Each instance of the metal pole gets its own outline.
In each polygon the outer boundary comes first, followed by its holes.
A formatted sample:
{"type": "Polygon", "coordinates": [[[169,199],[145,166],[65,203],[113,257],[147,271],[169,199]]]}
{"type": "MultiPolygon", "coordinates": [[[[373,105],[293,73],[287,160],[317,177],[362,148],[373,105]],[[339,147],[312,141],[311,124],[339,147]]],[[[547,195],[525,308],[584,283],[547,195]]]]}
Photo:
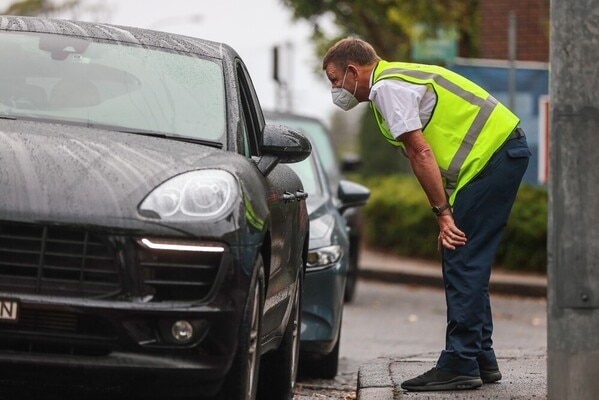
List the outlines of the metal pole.
{"type": "Polygon", "coordinates": [[[286,87],[287,107],[288,112],[293,112],[293,90],[294,58],[294,47],[292,42],[286,42],[287,56],[287,71],[288,73],[286,81],[287,83],[286,87]]]}
{"type": "Polygon", "coordinates": [[[573,1],[551,0],[550,123],[549,218],[548,257],[548,364],[548,399],[553,400],[599,399],[599,248],[599,150],[599,76],[597,72],[599,32],[596,19],[599,14],[599,0],[581,0],[573,1]]]}
{"type": "Polygon", "coordinates": [[[275,107],[276,111],[281,111],[282,86],[283,85],[281,76],[280,75],[280,59],[281,61],[280,53],[280,49],[278,45],[274,45],[272,49],[272,62],[273,60],[272,69],[273,67],[272,75],[273,79],[275,82],[275,102],[276,106],[275,107]]]}
{"type": "Polygon", "coordinates": [[[513,10],[509,12],[508,23],[508,57],[509,61],[508,82],[508,92],[509,98],[508,105],[511,111],[515,110],[516,77],[516,67],[515,67],[517,43],[517,18],[515,13],[513,10]]]}

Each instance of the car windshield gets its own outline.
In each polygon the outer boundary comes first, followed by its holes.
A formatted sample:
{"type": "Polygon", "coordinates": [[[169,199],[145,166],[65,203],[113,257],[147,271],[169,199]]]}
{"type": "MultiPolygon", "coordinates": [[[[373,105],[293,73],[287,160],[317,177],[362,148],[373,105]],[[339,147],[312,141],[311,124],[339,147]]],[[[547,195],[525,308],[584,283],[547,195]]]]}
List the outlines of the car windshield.
{"type": "Polygon", "coordinates": [[[328,175],[333,176],[338,175],[336,160],[334,151],[331,145],[325,129],[318,121],[289,118],[282,117],[278,122],[282,124],[299,130],[306,135],[311,142],[314,148],[318,148],[319,155],[324,169],[328,175]]]}
{"type": "Polygon", "coordinates": [[[302,161],[297,163],[287,164],[299,177],[304,187],[304,191],[310,196],[318,197],[323,196],[324,189],[323,188],[323,184],[319,178],[316,163],[315,165],[314,152],[309,157],[302,161]]]}
{"type": "Polygon", "coordinates": [[[113,42],[61,35],[34,33],[0,32],[0,117],[8,118],[41,120],[106,128],[115,130],[157,134],[218,142],[224,142],[226,118],[224,78],[222,65],[219,60],[200,57],[196,55],[113,42]]]}

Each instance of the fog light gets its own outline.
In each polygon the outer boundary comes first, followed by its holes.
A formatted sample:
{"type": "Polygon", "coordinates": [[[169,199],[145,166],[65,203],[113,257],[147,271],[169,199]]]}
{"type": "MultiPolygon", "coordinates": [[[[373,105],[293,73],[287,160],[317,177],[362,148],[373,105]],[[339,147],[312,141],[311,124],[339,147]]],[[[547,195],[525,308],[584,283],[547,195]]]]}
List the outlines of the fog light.
{"type": "Polygon", "coordinates": [[[194,331],[192,324],[184,320],[180,320],[175,322],[172,326],[171,331],[172,336],[177,342],[182,344],[188,342],[192,339],[194,331]]]}

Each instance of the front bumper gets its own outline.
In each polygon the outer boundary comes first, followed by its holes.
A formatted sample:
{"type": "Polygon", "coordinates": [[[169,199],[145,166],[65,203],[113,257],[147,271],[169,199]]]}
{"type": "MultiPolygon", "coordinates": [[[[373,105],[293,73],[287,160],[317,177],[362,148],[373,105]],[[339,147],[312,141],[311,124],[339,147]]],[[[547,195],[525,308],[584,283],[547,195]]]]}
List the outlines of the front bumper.
{"type": "Polygon", "coordinates": [[[39,317],[37,329],[18,328],[19,324],[4,327],[0,332],[0,365],[4,372],[2,378],[11,381],[24,379],[40,384],[78,383],[97,384],[101,378],[105,387],[118,387],[121,392],[128,384],[143,380],[145,386],[155,386],[159,382],[168,383],[178,382],[177,387],[185,388],[192,383],[199,387],[201,382],[207,386],[201,389],[208,393],[217,388],[229,369],[236,349],[240,315],[236,310],[206,307],[183,309],[177,308],[156,310],[149,307],[137,307],[119,308],[115,303],[101,307],[51,304],[47,302],[35,304],[21,299],[22,315],[26,319],[34,310],[45,315],[39,317]],[[190,343],[178,345],[168,335],[167,327],[177,320],[185,320],[200,328],[190,343]],[[58,332],[56,327],[49,327],[50,318],[62,318],[64,322],[69,315],[90,327],[97,326],[97,331],[58,332]]]}
{"type": "Polygon", "coordinates": [[[305,276],[304,290],[302,308],[301,335],[301,351],[322,354],[328,354],[335,346],[342,320],[343,303],[347,269],[345,256],[339,261],[328,269],[312,272],[308,271],[305,276]]]}
{"type": "Polygon", "coordinates": [[[4,224],[2,228],[4,237],[10,237],[11,245],[2,247],[2,280],[0,284],[0,299],[18,305],[18,321],[0,320],[0,365],[2,382],[31,382],[37,385],[58,385],[63,381],[67,384],[88,382],[92,386],[102,382],[104,387],[115,387],[121,392],[139,377],[142,384],[136,386],[154,393],[163,385],[167,388],[202,387],[199,393],[214,393],[229,370],[236,351],[243,308],[247,301],[253,258],[257,253],[257,247],[230,248],[224,245],[221,254],[175,254],[167,251],[144,248],[133,237],[80,232],[69,229],[4,224]],[[177,341],[172,332],[173,323],[181,320],[189,322],[195,331],[189,341],[177,341]],[[29,262],[33,254],[40,263],[29,262]]]}

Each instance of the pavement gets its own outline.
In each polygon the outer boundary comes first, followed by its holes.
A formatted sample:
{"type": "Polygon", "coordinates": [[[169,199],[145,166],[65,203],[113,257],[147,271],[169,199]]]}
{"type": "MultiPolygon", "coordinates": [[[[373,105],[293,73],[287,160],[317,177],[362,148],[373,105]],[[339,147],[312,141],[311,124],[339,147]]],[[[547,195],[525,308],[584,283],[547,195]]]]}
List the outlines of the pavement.
{"type": "MultiPolygon", "coordinates": [[[[503,377],[498,383],[486,384],[476,390],[427,392],[407,392],[400,388],[401,383],[434,367],[438,356],[438,352],[404,357],[391,355],[374,359],[360,366],[358,373],[357,390],[357,400],[387,400],[410,399],[424,400],[449,399],[527,399],[546,399],[546,351],[537,349],[528,351],[519,351],[498,355],[498,361],[503,377]]],[[[362,248],[360,258],[360,279],[428,286],[443,288],[443,283],[440,262],[399,257],[362,248]]],[[[491,276],[490,287],[491,293],[516,296],[539,297],[546,297],[547,289],[547,278],[543,275],[523,273],[494,269],[491,276]]]]}

